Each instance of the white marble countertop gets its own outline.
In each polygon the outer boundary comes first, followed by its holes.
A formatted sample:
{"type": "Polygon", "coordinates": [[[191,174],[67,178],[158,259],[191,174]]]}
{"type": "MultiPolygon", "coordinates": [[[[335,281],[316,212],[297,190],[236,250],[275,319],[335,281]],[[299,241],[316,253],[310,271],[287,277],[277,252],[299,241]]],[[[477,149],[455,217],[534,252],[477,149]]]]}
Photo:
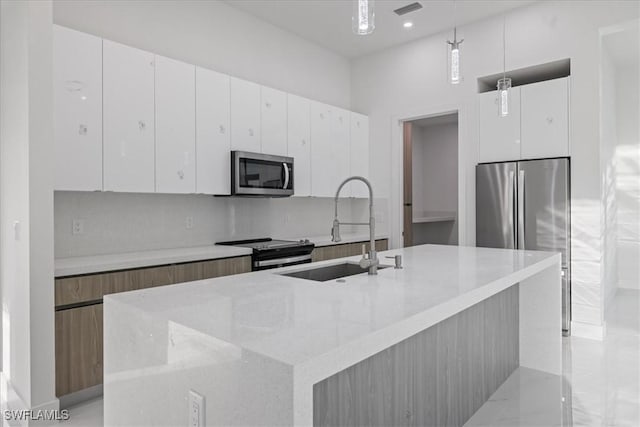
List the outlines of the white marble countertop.
{"type": "Polygon", "coordinates": [[[55,277],[61,277],[66,276],[144,267],[177,263],[251,255],[252,251],[248,248],[212,245],[208,246],[169,249],[135,252],[55,259],[55,277]]]}
{"type": "MultiPolygon", "coordinates": [[[[562,361],[561,318],[560,254],[528,251],[449,246],[426,245],[381,252],[380,257],[402,254],[404,269],[384,268],[375,277],[364,274],[347,277],[342,284],[336,281],[318,282],[284,276],[280,274],[308,269],[309,264],[224,277],[104,296],[104,321],[105,425],[180,425],[187,411],[186,398],[189,390],[195,390],[207,397],[207,425],[313,425],[313,385],[364,360],[518,283],[519,354],[521,366],[560,374],[562,361]],[[144,396],[135,400],[130,399],[130,394],[144,396]]],[[[312,268],[357,261],[359,256],[315,263],[312,268]]]]}
{"type": "MultiPolygon", "coordinates": [[[[346,278],[346,283],[312,281],[283,276],[279,273],[307,269],[310,265],[289,267],[211,279],[189,283],[105,296],[105,302],[125,305],[160,321],[183,325],[200,333],[271,358],[288,365],[297,366],[325,359],[334,351],[332,358],[364,358],[493,295],[511,285],[559,262],[559,255],[554,253],[450,246],[425,245],[381,252],[380,257],[385,262],[384,256],[402,254],[404,269],[385,268],[377,276],[359,275],[346,278]]],[[[320,262],[316,266],[337,264],[346,261],[357,262],[359,256],[320,262]]]]}
{"type": "MultiPolygon", "coordinates": [[[[176,248],[125,253],[88,256],[55,259],[55,277],[60,277],[135,268],[139,268],[185,262],[191,262],[240,256],[251,255],[251,249],[237,247],[214,245],[206,246],[182,248],[176,248]]],[[[337,244],[330,241],[332,237],[328,234],[324,236],[313,236],[293,237],[287,238],[293,240],[308,239],[319,247],[337,244]]],[[[344,233],[340,243],[349,243],[363,241],[368,241],[369,237],[368,233],[344,233]]],[[[375,239],[389,238],[386,234],[378,234],[375,239]]]]}

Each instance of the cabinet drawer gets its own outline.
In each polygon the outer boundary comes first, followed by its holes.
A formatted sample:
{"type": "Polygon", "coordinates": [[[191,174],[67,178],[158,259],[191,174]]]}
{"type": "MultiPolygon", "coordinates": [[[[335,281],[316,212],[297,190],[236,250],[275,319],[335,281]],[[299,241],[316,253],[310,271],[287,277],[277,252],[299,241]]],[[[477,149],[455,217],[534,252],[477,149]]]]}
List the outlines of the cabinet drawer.
{"type": "Polygon", "coordinates": [[[55,312],[55,337],[56,395],[60,396],[100,384],[103,379],[103,303],[88,306],[59,311],[55,312]]]}

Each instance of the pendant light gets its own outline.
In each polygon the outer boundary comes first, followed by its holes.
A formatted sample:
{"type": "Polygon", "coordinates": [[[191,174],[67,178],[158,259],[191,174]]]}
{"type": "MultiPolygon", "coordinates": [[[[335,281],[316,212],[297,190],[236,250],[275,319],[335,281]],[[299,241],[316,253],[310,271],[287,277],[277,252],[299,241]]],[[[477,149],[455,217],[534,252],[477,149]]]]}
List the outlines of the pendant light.
{"type": "Polygon", "coordinates": [[[506,78],[506,13],[503,17],[503,77],[497,81],[497,89],[499,92],[499,117],[505,117],[509,115],[510,96],[512,83],[511,78],[506,78]]]}
{"type": "Polygon", "coordinates": [[[356,35],[367,35],[372,33],[375,27],[374,0],[353,0],[352,29],[356,35]]]}
{"type": "Polygon", "coordinates": [[[457,40],[456,13],[456,2],[454,1],[453,5],[454,9],[454,30],[453,41],[447,40],[448,50],[447,54],[448,70],[448,79],[450,84],[459,84],[461,80],[460,53],[460,45],[465,39],[457,40]]]}

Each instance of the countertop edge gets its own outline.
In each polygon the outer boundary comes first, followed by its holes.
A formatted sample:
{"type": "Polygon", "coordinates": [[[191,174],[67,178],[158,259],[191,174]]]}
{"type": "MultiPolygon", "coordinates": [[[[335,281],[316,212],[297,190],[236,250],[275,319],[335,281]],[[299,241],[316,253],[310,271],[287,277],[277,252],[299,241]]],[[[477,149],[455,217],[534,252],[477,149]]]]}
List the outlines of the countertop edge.
{"type": "Polygon", "coordinates": [[[328,352],[294,365],[293,367],[300,380],[313,384],[327,378],[380,352],[470,307],[556,264],[561,265],[561,254],[555,254],[521,270],[495,280],[479,288],[458,297],[416,314],[413,316],[345,344],[328,352]]]}

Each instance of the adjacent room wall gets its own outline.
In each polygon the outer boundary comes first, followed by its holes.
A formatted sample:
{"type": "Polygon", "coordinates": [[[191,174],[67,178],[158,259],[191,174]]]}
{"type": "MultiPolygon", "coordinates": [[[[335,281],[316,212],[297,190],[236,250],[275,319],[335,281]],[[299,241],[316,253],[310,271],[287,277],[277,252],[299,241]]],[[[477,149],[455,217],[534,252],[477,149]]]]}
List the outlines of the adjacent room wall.
{"type": "MultiPolygon", "coordinates": [[[[465,215],[461,244],[475,245],[475,179],[474,168],[478,158],[477,78],[502,71],[503,58],[502,35],[503,20],[501,16],[458,28],[458,35],[465,39],[461,53],[463,83],[453,86],[446,83],[446,41],[451,33],[442,33],[356,59],[352,62],[352,107],[369,115],[372,155],[373,185],[389,198],[389,229],[394,246],[400,245],[398,226],[401,222],[401,173],[399,168],[401,156],[401,138],[392,141],[392,135],[400,135],[398,118],[416,118],[429,112],[459,110],[461,133],[459,144],[462,195],[460,209],[465,215]]],[[[570,111],[572,202],[572,266],[574,295],[587,294],[597,287],[599,296],[592,303],[573,307],[573,320],[597,335],[602,332],[603,297],[601,292],[602,228],[603,207],[600,166],[599,89],[600,65],[599,28],[638,18],[639,2],[619,1],[546,1],[535,3],[506,13],[506,69],[517,69],[567,58],[571,58],[570,111]]]]}
{"type": "MultiPolygon", "coordinates": [[[[413,191],[413,206],[414,214],[424,211],[434,211],[457,212],[458,196],[458,122],[452,123],[418,126],[414,126],[412,132],[413,141],[412,148],[413,163],[412,167],[413,177],[412,187],[413,191]]],[[[423,243],[458,244],[458,238],[457,233],[458,221],[446,222],[413,224],[414,245],[423,243]]]]}

